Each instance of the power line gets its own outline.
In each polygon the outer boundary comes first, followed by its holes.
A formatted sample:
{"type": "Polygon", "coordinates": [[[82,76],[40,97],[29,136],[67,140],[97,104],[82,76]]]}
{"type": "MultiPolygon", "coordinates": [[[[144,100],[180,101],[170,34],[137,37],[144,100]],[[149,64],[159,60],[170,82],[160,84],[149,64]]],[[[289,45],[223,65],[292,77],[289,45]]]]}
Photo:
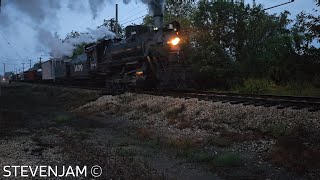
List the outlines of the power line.
{"type": "Polygon", "coordinates": [[[128,18],[132,12],[133,12],[142,6],[139,6],[135,8],[128,13],[125,13],[128,15],[123,18],[123,19],[128,18]]]}
{"type": "Polygon", "coordinates": [[[129,18],[123,19],[120,21],[125,21],[131,18],[144,12],[148,10],[145,9],[141,11],[129,17],[129,18]]]}
{"type": "Polygon", "coordinates": [[[10,40],[6,39],[2,32],[0,30],[0,34],[1,36],[7,43],[15,52],[19,57],[21,61],[23,61],[22,57],[20,55],[15,49],[9,41],[10,40]]]}
{"type": "Polygon", "coordinates": [[[120,21],[126,21],[138,15],[147,11],[145,8],[144,10],[140,11],[137,13],[129,17],[130,18],[123,19],[120,21]]]}
{"type": "Polygon", "coordinates": [[[143,16],[139,17],[130,21],[123,23],[122,24],[122,25],[127,24],[134,21],[145,17],[146,16],[143,16]]]}
{"type": "Polygon", "coordinates": [[[266,8],[262,10],[267,10],[275,8],[281,6],[291,3],[295,2],[293,1],[295,0],[289,0],[289,2],[284,3],[277,5],[267,8],[266,8]]]}

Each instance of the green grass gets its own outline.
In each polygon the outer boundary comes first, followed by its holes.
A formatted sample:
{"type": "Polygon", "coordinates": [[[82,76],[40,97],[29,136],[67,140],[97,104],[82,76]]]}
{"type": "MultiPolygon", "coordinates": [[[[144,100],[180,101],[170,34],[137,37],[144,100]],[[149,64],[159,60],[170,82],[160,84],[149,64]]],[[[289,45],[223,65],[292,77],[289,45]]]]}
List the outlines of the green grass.
{"type": "Polygon", "coordinates": [[[201,150],[192,148],[188,148],[186,149],[182,149],[178,150],[176,155],[180,157],[182,157],[186,158],[191,161],[194,162],[210,163],[213,162],[214,158],[214,155],[210,152],[205,150],[201,150]]]}
{"type": "Polygon", "coordinates": [[[286,85],[288,86],[276,86],[271,88],[269,94],[278,95],[298,96],[309,96],[320,97],[320,88],[316,88],[311,86],[303,86],[299,87],[291,85],[286,85]]]}
{"type": "Polygon", "coordinates": [[[245,79],[243,86],[239,87],[238,90],[240,93],[257,94],[265,94],[269,92],[270,86],[270,82],[266,80],[262,79],[247,79],[246,81],[245,79]]]}
{"type": "Polygon", "coordinates": [[[229,166],[227,167],[233,166],[237,166],[241,165],[241,159],[239,155],[240,154],[232,153],[225,153],[215,156],[214,160],[213,161],[214,165],[219,166],[229,166]]]}
{"type": "Polygon", "coordinates": [[[233,140],[229,137],[219,136],[221,137],[212,136],[214,137],[210,137],[208,140],[208,144],[213,145],[219,147],[227,147],[233,144],[233,140]]]}
{"type": "Polygon", "coordinates": [[[185,149],[177,151],[177,156],[183,157],[188,159],[193,162],[208,163],[214,166],[225,167],[229,167],[240,166],[241,164],[241,159],[239,154],[235,153],[224,153],[216,155],[215,155],[210,152],[205,150],[189,149],[185,149]]]}
{"type": "Polygon", "coordinates": [[[80,132],[87,133],[93,133],[94,131],[94,129],[90,128],[82,128],[77,130],[80,132]]]}
{"type": "Polygon", "coordinates": [[[286,124],[282,123],[275,123],[273,124],[269,125],[271,126],[266,126],[261,129],[262,132],[265,133],[269,134],[273,137],[276,138],[286,135],[288,135],[291,131],[286,124]]]}
{"type": "Polygon", "coordinates": [[[314,87],[313,85],[306,83],[298,84],[300,83],[289,83],[291,84],[280,86],[282,85],[276,85],[272,82],[268,83],[265,81],[261,81],[261,83],[258,79],[257,81],[247,81],[245,85],[243,86],[235,87],[231,90],[230,91],[215,89],[208,89],[208,91],[220,93],[229,93],[227,92],[236,93],[243,93],[248,94],[246,93],[259,94],[279,95],[282,96],[303,96],[320,97],[320,88],[314,87]]]}
{"type": "Polygon", "coordinates": [[[198,162],[209,162],[213,160],[213,157],[209,152],[205,151],[201,151],[199,152],[198,152],[194,154],[193,155],[193,159],[198,162]]]}
{"type": "Polygon", "coordinates": [[[87,128],[83,128],[81,129],[77,129],[78,133],[77,133],[78,135],[77,136],[80,140],[84,140],[88,138],[90,135],[90,134],[94,132],[94,129],[87,128]]]}
{"type": "Polygon", "coordinates": [[[135,156],[137,155],[137,151],[130,147],[121,147],[117,150],[117,154],[122,157],[130,157],[135,156]]]}
{"type": "Polygon", "coordinates": [[[55,118],[55,122],[58,124],[64,124],[69,123],[72,119],[73,118],[69,115],[60,115],[55,118]]]}

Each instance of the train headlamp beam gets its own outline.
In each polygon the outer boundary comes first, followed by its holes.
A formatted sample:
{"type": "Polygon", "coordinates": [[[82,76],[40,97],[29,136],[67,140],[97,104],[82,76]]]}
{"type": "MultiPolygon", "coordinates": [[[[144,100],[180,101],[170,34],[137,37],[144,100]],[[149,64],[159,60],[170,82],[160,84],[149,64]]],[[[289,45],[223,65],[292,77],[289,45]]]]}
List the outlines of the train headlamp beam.
{"type": "Polygon", "coordinates": [[[177,37],[168,42],[168,44],[171,44],[175,46],[179,44],[180,40],[180,39],[181,38],[177,37]]]}

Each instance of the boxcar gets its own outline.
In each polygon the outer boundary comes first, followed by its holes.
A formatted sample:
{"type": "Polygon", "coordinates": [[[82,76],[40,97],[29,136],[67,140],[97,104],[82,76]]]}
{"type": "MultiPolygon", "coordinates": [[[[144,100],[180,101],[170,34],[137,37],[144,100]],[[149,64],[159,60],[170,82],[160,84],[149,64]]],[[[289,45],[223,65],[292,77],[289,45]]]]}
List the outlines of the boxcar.
{"type": "Polygon", "coordinates": [[[41,80],[41,73],[36,70],[30,70],[23,73],[23,79],[24,81],[35,82],[41,80]]]}
{"type": "Polygon", "coordinates": [[[68,60],[60,59],[51,59],[41,64],[42,72],[42,80],[46,81],[50,81],[54,82],[58,80],[63,80],[61,81],[68,79],[69,75],[69,64],[68,60]]]}

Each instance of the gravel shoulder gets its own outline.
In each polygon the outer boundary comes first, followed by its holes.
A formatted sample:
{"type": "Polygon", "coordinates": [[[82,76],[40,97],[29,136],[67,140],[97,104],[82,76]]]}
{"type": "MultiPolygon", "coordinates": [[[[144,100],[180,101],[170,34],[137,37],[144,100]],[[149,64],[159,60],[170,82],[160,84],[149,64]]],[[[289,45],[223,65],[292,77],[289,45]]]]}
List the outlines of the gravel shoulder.
{"type": "Polygon", "coordinates": [[[63,165],[99,165],[103,167],[104,173],[102,179],[125,179],[317,179],[320,175],[320,155],[319,112],[312,113],[302,110],[281,109],[250,106],[234,105],[226,103],[201,101],[194,99],[172,98],[130,93],[116,96],[101,96],[93,91],[73,89],[64,89],[47,86],[13,84],[2,88],[2,94],[0,98],[0,168],[6,165],[19,164],[36,165],[43,164],[56,166],[63,165]]]}
{"type": "Polygon", "coordinates": [[[240,178],[247,179],[267,178],[274,179],[306,179],[319,177],[320,164],[318,158],[320,154],[319,142],[319,112],[309,112],[305,110],[282,109],[251,106],[233,105],[227,103],[202,101],[195,99],[188,99],[128,93],[116,96],[104,96],[75,110],[81,114],[93,115],[102,117],[113,115],[127,119],[138,128],[137,134],[151,142],[155,141],[162,146],[173,151],[177,156],[186,158],[190,161],[205,165],[213,172],[226,179],[240,178]]]}

